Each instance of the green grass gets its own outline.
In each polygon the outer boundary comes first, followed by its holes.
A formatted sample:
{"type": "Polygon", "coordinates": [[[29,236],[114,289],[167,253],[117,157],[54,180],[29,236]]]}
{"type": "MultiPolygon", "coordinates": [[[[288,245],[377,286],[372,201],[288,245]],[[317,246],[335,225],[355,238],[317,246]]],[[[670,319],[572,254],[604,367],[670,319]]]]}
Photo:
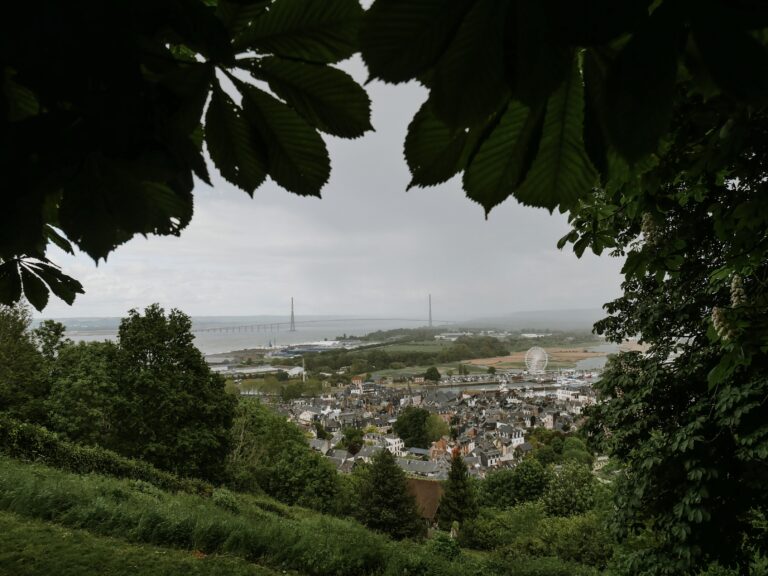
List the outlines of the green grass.
{"type": "Polygon", "coordinates": [[[214,554],[223,554],[278,570],[292,570],[311,576],[331,575],[352,576],[371,574],[433,574],[460,575],[477,573],[479,568],[474,561],[448,562],[423,545],[395,543],[382,535],[368,530],[356,522],[322,515],[308,510],[278,504],[268,499],[228,493],[223,498],[209,498],[183,493],[167,493],[145,482],[109,478],[91,474],[77,475],[37,464],[24,463],[3,457],[0,461],[0,511],[15,513],[27,519],[53,523],[68,529],[84,530],[96,537],[118,538],[130,543],[214,554]]]}
{"type": "Polygon", "coordinates": [[[424,341],[407,342],[388,344],[375,349],[380,349],[387,352],[398,353],[425,352],[432,353],[440,352],[450,347],[454,343],[452,342],[439,340],[428,340],[424,341]]]}
{"type": "Polygon", "coordinates": [[[69,529],[35,520],[29,520],[8,512],[0,512],[0,574],[19,576],[80,576],[97,573],[106,576],[136,576],[141,575],[164,576],[267,576],[278,575],[276,571],[249,563],[239,558],[222,555],[206,556],[196,553],[146,545],[132,544],[120,539],[95,536],[83,530],[69,529]]]}

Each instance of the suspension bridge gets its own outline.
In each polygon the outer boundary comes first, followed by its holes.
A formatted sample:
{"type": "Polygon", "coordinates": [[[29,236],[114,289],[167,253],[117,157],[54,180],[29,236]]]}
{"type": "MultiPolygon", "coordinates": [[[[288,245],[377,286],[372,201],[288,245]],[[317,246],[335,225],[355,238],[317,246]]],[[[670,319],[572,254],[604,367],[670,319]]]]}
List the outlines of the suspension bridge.
{"type": "MultiPolygon", "coordinates": [[[[290,322],[292,321],[260,323],[240,325],[208,327],[204,328],[192,328],[193,333],[228,333],[235,332],[268,332],[291,331],[291,326],[297,327],[302,325],[321,324],[341,322],[346,323],[385,322],[405,322],[412,323],[423,322],[425,326],[428,325],[428,319],[412,318],[390,318],[377,317],[373,318],[328,318],[298,321],[290,322]]],[[[433,320],[434,324],[448,325],[456,323],[452,321],[442,320],[433,320]]]]}
{"type": "Polygon", "coordinates": [[[298,325],[322,324],[340,322],[349,323],[384,322],[405,322],[412,323],[423,322],[430,328],[436,323],[444,325],[455,324],[455,321],[443,320],[433,321],[431,293],[429,294],[428,303],[428,318],[424,319],[418,318],[341,318],[326,318],[296,321],[294,310],[294,300],[291,296],[290,320],[286,321],[256,323],[240,325],[200,327],[191,329],[192,333],[216,333],[257,332],[271,333],[283,331],[295,332],[298,325]]]}

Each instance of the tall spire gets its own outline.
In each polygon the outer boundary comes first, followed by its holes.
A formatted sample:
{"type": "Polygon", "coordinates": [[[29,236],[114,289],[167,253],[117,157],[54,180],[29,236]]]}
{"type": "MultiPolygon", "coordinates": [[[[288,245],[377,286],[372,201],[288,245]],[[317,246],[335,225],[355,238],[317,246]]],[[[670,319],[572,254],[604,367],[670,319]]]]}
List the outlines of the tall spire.
{"type": "Polygon", "coordinates": [[[295,332],[296,330],[295,324],[294,307],[294,299],[295,298],[291,297],[291,307],[290,326],[289,331],[291,332],[295,332]]]}
{"type": "Polygon", "coordinates": [[[432,312],[432,307],[431,294],[429,294],[429,326],[430,328],[433,327],[432,312]]]}

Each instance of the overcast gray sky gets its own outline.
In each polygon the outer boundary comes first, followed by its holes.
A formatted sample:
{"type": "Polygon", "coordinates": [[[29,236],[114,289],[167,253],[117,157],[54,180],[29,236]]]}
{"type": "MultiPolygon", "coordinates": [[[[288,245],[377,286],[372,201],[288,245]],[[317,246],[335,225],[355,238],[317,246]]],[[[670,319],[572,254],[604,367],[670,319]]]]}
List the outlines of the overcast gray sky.
{"type": "MultiPolygon", "coordinates": [[[[569,247],[558,252],[555,242],[569,230],[565,216],[519,205],[511,199],[495,209],[486,222],[482,208],[465,197],[458,177],[437,188],[405,190],[410,177],[401,150],[408,123],[427,93],[416,85],[390,86],[375,81],[367,86],[372,102],[374,132],[352,142],[325,136],[332,162],[332,175],[321,199],[296,197],[268,181],[251,198],[215,175],[212,188],[198,181],[195,191],[195,213],[191,224],[179,238],[158,237],[134,238],[97,267],[84,253],[73,257],[54,250],[49,256],[82,282],[86,291],[71,308],[53,297],[44,317],[123,316],[128,309],[156,302],[181,309],[192,315],[287,314],[294,295],[298,314],[341,314],[425,317],[427,293],[432,293],[435,318],[460,319],[529,310],[597,307],[620,294],[619,259],[587,255],[578,260],[569,247]]],[[[344,66],[364,82],[364,68],[358,60],[344,66]]]]}

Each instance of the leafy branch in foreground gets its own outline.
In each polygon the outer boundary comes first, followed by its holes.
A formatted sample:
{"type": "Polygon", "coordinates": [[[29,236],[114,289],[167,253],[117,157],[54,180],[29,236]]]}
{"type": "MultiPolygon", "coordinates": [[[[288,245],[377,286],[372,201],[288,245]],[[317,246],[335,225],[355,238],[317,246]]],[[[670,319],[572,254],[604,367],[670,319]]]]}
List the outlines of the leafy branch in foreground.
{"type": "Polygon", "coordinates": [[[405,142],[405,156],[412,175],[411,186],[435,186],[462,172],[466,195],[488,211],[511,196],[524,204],[569,212],[602,188],[611,188],[646,169],[650,159],[667,153],[660,141],[669,133],[675,104],[686,97],[680,86],[708,97],[720,93],[743,105],[763,106],[768,96],[768,55],[762,30],[768,23],[768,10],[762,3],[706,0],[693,6],[681,0],[627,0],[619,3],[612,0],[482,0],[470,1],[428,0],[376,0],[362,21],[361,49],[372,78],[394,83],[419,80],[430,94],[410,125],[405,142]]]}
{"type": "Polygon", "coordinates": [[[119,1],[98,5],[80,0],[73,3],[12,4],[0,26],[2,71],[0,97],[0,163],[7,185],[0,221],[0,303],[12,305],[23,296],[39,311],[47,304],[49,291],[71,304],[83,287],[48,261],[45,254],[51,243],[71,253],[74,245],[98,261],[137,234],[178,235],[191,219],[193,211],[193,175],[210,185],[205,149],[223,177],[251,195],[268,177],[295,194],[318,196],[330,173],[330,161],[320,132],[352,139],[371,129],[369,96],[349,75],[331,65],[354,54],[362,9],[356,0],[155,0],[119,1]]]}

